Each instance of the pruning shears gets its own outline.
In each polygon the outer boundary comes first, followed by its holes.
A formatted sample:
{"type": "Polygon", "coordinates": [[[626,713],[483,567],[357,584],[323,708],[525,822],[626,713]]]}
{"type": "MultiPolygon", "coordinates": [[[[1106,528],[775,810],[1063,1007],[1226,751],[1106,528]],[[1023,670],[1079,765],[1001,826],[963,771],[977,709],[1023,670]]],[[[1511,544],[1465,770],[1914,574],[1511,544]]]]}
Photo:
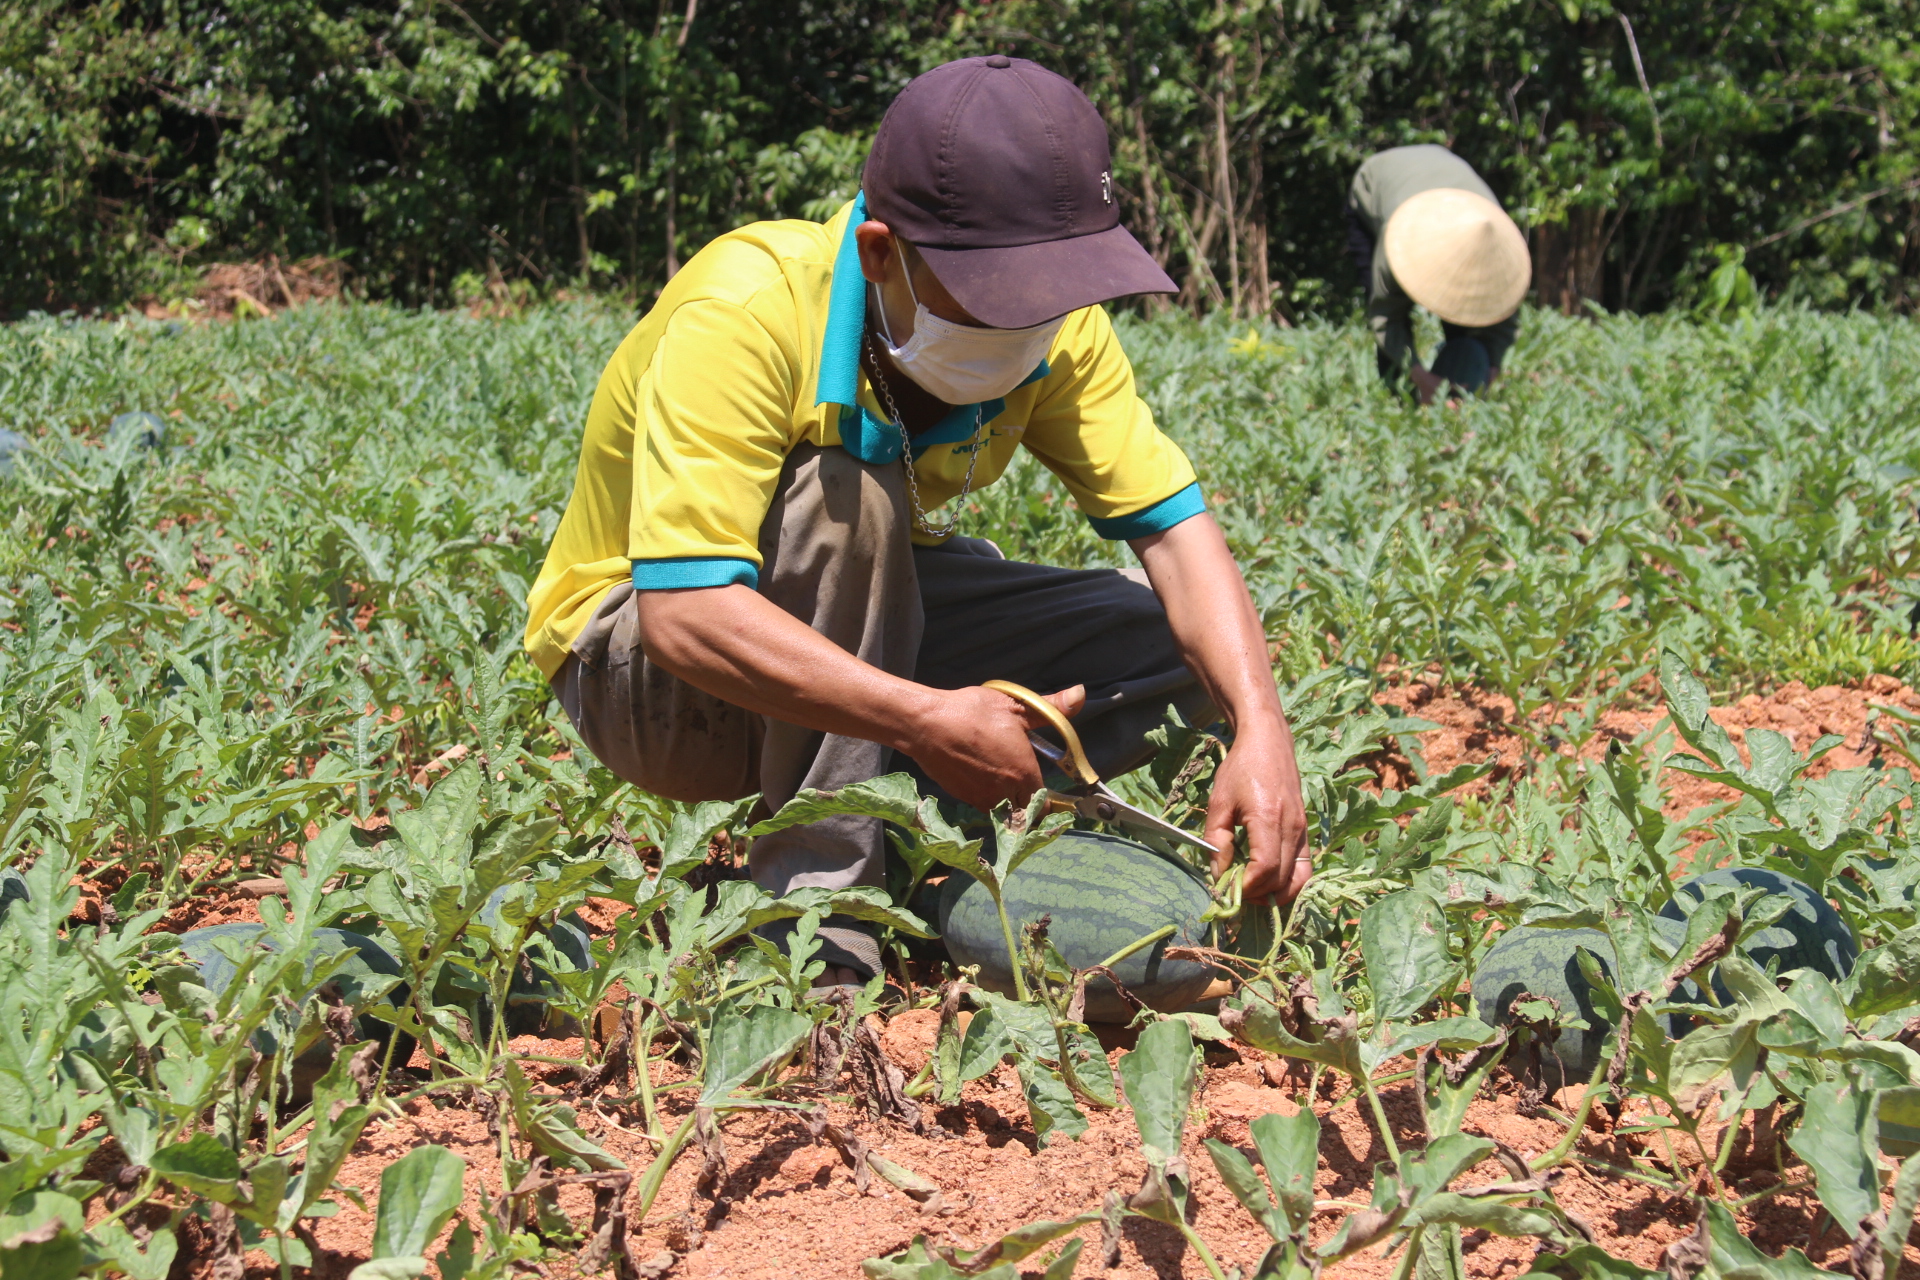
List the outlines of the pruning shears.
{"type": "Polygon", "coordinates": [[[1076,784],[1066,790],[1048,789],[1049,811],[1077,813],[1081,817],[1128,828],[1206,851],[1210,858],[1217,851],[1200,837],[1123,801],[1103,782],[1086,757],[1078,735],[1065,715],[1038,693],[1012,682],[998,679],[985,681],[983,687],[1005,694],[1041,716],[1061,739],[1059,746],[1037,732],[1029,732],[1028,738],[1036,754],[1076,784]]]}

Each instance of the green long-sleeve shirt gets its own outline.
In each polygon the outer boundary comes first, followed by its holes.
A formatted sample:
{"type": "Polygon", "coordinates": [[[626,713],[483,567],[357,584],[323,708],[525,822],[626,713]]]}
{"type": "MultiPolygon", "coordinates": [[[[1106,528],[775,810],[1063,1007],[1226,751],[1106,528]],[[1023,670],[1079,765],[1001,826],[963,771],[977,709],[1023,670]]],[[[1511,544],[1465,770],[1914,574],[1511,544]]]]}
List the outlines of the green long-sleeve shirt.
{"type": "MultiPolygon", "coordinates": [[[[1362,164],[1351,183],[1347,204],[1351,245],[1367,288],[1367,322],[1375,338],[1381,373],[1390,380],[1400,377],[1413,357],[1412,300],[1401,288],[1388,267],[1383,242],[1384,226],[1406,199],[1431,189],[1462,189],[1499,203],[1493,192],[1469,164],[1444,147],[1428,144],[1393,148],[1375,154],[1362,164]]],[[[1517,333],[1517,317],[1511,316],[1493,325],[1477,329],[1447,325],[1448,337],[1467,336],[1478,338],[1487,348],[1493,369],[1498,370],[1517,333]]]]}

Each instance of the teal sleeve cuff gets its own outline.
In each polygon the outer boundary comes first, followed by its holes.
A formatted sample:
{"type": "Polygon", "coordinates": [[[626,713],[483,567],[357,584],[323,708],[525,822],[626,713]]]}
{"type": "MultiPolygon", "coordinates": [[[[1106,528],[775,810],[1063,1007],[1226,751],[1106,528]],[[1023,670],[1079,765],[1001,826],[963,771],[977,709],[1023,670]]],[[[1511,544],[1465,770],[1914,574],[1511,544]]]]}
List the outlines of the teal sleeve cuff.
{"type": "Polygon", "coordinates": [[[738,583],[757,589],[758,573],[756,566],[744,559],[721,557],[672,557],[659,560],[631,560],[632,584],[635,591],[662,590],[714,587],[738,583]]]}
{"type": "Polygon", "coordinates": [[[1207,510],[1198,482],[1139,511],[1121,516],[1105,518],[1089,517],[1089,523],[1097,534],[1107,540],[1129,540],[1164,531],[1207,510]]]}

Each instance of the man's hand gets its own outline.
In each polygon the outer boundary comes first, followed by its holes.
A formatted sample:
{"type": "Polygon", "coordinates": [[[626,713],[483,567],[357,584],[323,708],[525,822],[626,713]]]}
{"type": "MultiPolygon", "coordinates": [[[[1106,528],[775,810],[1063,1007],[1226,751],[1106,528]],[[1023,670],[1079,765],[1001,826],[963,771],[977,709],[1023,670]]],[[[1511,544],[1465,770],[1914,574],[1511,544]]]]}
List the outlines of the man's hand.
{"type": "MultiPolygon", "coordinates": [[[[941,692],[911,737],[910,754],[942,788],[959,800],[987,812],[1004,800],[1023,806],[1043,782],[1040,768],[1027,731],[1042,728],[1045,722],[1008,695],[976,686],[941,692]]],[[[1077,715],[1085,703],[1085,687],[1078,685],[1046,696],[1067,717],[1077,715]]]]}
{"type": "Polygon", "coordinates": [[[1446,380],[1432,373],[1416,361],[1409,365],[1409,376],[1416,388],[1419,404],[1423,406],[1430,405],[1446,384],[1446,380]]]}
{"type": "Polygon", "coordinates": [[[1217,879],[1232,862],[1235,827],[1246,829],[1250,859],[1241,896],[1250,905],[1263,906],[1274,900],[1291,901],[1303,888],[1312,872],[1307,843],[1307,821],[1292,741],[1283,723],[1279,736],[1255,735],[1238,737],[1216,774],[1202,837],[1215,848],[1213,871],[1217,879]]]}

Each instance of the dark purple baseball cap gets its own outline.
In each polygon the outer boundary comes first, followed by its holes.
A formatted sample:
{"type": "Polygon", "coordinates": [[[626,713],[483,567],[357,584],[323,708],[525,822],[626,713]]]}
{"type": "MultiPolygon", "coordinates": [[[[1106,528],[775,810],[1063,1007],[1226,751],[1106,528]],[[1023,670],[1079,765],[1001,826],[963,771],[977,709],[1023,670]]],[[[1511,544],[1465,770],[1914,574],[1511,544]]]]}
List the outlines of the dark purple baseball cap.
{"type": "Polygon", "coordinates": [[[952,61],[915,78],[898,96],[884,116],[864,168],[863,183],[869,215],[915,246],[943,286],[976,318],[994,328],[1024,328],[1096,303],[1136,294],[1177,292],[1174,283],[1122,225],[1114,194],[1107,129],[1093,105],[1070,81],[1027,60],[997,55],[952,61]]]}

